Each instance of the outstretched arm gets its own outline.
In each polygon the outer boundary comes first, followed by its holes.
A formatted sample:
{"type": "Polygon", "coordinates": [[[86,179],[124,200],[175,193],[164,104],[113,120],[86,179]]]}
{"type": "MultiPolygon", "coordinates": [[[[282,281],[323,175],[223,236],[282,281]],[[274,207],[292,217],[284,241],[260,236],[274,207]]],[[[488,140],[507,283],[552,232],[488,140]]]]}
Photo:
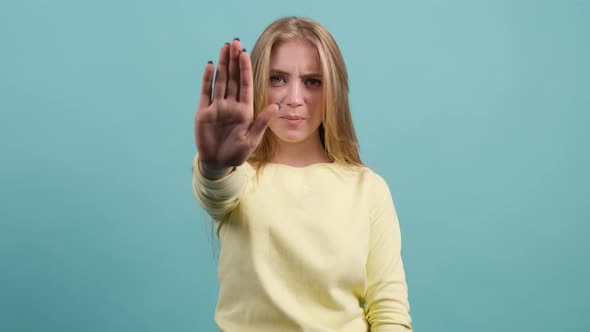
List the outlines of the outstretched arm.
{"type": "Polygon", "coordinates": [[[255,117],[253,102],[253,75],[250,57],[242,47],[239,40],[235,39],[232,43],[227,43],[222,46],[216,72],[212,62],[208,63],[204,69],[199,103],[194,120],[195,141],[198,153],[193,160],[193,191],[200,205],[215,219],[219,221],[237,205],[241,194],[247,183],[243,165],[258,145],[269,123],[276,114],[279,108],[278,104],[270,104],[255,117]]]}

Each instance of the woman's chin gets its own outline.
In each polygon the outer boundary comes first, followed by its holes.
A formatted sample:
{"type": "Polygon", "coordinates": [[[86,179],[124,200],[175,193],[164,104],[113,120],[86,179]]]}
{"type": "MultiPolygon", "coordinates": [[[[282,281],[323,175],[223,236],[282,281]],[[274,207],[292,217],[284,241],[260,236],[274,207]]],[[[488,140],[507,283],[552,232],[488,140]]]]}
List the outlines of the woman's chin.
{"type": "Polygon", "coordinates": [[[279,140],[285,143],[290,143],[294,144],[295,143],[299,143],[303,141],[304,139],[300,137],[296,136],[278,136],[279,140]]]}

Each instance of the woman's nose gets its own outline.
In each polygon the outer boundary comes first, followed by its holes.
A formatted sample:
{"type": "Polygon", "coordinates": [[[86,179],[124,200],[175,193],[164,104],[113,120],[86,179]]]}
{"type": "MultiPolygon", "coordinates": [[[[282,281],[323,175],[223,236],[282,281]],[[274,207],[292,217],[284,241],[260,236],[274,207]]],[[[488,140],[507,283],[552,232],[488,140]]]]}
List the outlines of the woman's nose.
{"type": "Polygon", "coordinates": [[[302,88],[298,82],[296,83],[291,83],[288,87],[288,89],[286,97],[284,101],[285,103],[291,107],[295,107],[299,106],[303,104],[303,101],[302,88]]]}

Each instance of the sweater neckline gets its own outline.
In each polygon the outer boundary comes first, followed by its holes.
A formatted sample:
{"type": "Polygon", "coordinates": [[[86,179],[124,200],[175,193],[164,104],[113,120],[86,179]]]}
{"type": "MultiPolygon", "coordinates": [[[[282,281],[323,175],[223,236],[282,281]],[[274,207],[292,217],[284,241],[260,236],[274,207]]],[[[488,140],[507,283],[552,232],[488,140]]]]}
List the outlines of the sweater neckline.
{"type": "Polygon", "coordinates": [[[304,166],[293,166],[285,164],[280,163],[268,162],[267,165],[271,165],[290,169],[303,170],[308,169],[325,166],[330,167],[336,166],[338,163],[335,161],[331,162],[320,162],[311,164],[304,166]]]}

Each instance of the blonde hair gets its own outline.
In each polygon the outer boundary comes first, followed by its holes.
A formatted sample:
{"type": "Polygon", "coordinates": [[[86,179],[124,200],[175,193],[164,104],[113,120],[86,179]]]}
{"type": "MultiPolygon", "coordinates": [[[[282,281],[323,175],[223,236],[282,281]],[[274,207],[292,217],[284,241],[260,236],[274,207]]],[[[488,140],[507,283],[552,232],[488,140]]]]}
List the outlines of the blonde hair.
{"type": "MultiPolygon", "coordinates": [[[[255,117],[267,104],[266,100],[269,81],[269,70],[271,54],[274,45],[287,40],[301,39],[311,42],[317,50],[322,68],[323,103],[322,112],[322,123],[319,130],[322,143],[328,155],[331,160],[349,165],[363,166],[359,156],[359,147],[352,121],[348,96],[349,92],[348,77],[345,64],[339,48],[331,34],[320,24],[308,18],[290,17],[284,17],[273,22],[264,31],[255,44],[251,53],[254,83],[254,105],[255,117]]],[[[262,140],[248,160],[259,173],[270,160],[274,152],[270,129],[264,133],[262,140]]]]}

